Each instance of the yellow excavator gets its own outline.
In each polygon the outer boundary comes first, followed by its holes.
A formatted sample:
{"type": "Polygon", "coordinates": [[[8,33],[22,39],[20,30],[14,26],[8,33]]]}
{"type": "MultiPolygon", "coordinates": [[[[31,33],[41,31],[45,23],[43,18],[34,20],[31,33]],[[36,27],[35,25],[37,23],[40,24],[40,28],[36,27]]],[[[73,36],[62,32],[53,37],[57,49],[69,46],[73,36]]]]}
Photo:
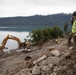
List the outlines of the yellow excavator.
{"type": "Polygon", "coordinates": [[[28,42],[24,42],[22,43],[19,38],[16,37],[11,35],[7,35],[4,39],[1,44],[3,45],[0,46],[0,50],[6,49],[8,48],[4,46],[6,45],[8,39],[14,40],[18,42],[18,49],[25,48],[29,46],[31,44],[28,42]]]}

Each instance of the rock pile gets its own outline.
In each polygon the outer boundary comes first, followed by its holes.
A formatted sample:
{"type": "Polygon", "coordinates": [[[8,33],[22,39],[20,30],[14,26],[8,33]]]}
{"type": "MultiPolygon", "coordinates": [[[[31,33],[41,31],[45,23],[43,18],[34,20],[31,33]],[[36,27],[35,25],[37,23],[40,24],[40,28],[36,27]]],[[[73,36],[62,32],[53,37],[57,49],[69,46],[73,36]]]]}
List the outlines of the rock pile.
{"type": "MultiPolygon", "coordinates": [[[[30,71],[27,74],[24,73],[24,74],[19,74],[19,75],[58,75],[58,73],[60,71],[60,69],[62,69],[62,66],[60,68],[59,65],[63,62],[63,60],[65,60],[65,58],[69,57],[70,53],[69,53],[70,51],[69,52],[66,49],[63,55],[63,52],[61,54],[59,50],[56,50],[55,49],[50,51],[48,50],[49,52],[48,52],[37,58],[36,60],[33,60],[33,63],[32,64],[34,65],[32,67],[30,67],[30,71]],[[47,54],[48,53],[48,55],[47,54]],[[67,52],[66,51],[67,51],[67,52]],[[66,53],[65,52],[66,52],[66,53]]],[[[63,67],[64,70],[66,68],[66,66],[63,67]]],[[[71,48],[70,50],[73,49],[71,48]]],[[[69,49],[68,49],[69,50],[69,49]]],[[[28,69],[29,70],[29,69],[28,69]]],[[[26,70],[25,70],[26,71],[26,70]]],[[[21,73],[22,73],[22,72],[21,73]]]]}

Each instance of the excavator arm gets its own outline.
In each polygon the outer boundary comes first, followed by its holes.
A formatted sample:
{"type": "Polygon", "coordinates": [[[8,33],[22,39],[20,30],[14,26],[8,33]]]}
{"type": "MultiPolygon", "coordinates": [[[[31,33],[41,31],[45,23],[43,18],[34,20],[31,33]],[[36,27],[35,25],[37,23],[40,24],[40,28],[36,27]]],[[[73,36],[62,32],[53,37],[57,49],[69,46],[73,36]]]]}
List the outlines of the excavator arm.
{"type": "Polygon", "coordinates": [[[17,48],[25,48],[27,44],[28,45],[30,43],[26,42],[21,43],[20,39],[16,37],[11,35],[7,35],[4,40],[3,40],[1,44],[3,45],[0,46],[0,50],[4,50],[2,49],[7,48],[5,46],[7,42],[8,39],[14,40],[18,42],[19,47],[17,48]]]}
{"type": "Polygon", "coordinates": [[[9,37],[9,35],[7,35],[4,40],[3,40],[1,44],[3,45],[0,46],[0,50],[4,49],[7,41],[9,37]]]}

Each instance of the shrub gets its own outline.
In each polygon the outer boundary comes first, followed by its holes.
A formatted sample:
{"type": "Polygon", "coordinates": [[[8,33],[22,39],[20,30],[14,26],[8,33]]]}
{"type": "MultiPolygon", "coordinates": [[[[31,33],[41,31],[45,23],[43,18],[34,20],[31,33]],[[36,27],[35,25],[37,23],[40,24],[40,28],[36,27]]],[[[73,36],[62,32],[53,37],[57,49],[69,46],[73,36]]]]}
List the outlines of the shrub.
{"type": "Polygon", "coordinates": [[[43,43],[49,39],[57,38],[58,36],[62,36],[63,34],[62,30],[57,26],[53,26],[55,27],[49,28],[40,29],[34,30],[32,31],[29,36],[30,36],[31,39],[32,37],[31,42],[34,44],[39,44],[43,43]]]}
{"type": "Polygon", "coordinates": [[[68,35],[70,31],[68,27],[68,26],[67,22],[64,26],[64,35],[68,35]]]}
{"type": "Polygon", "coordinates": [[[58,36],[63,36],[63,32],[58,26],[54,26],[52,29],[52,32],[51,33],[53,38],[58,38],[58,36]]]}
{"type": "Polygon", "coordinates": [[[42,35],[42,30],[40,29],[36,29],[38,30],[33,30],[30,34],[30,38],[32,38],[31,42],[35,44],[39,44],[43,38],[42,35]]]}
{"type": "Polygon", "coordinates": [[[44,42],[46,40],[47,42],[48,39],[52,39],[52,34],[51,36],[52,29],[50,28],[46,28],[42,30],[44,31],[43,32],[44,42]]]}

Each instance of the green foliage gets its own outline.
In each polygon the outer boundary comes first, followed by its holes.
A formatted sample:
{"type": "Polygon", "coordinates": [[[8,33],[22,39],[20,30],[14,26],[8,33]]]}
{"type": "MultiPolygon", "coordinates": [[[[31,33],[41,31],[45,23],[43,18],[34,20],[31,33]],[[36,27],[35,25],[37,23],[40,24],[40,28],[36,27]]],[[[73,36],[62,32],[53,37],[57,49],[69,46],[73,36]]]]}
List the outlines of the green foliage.
{"type": "Polygon", "coordinates": [[[52,34],[51,36],[52,29],[50,28],[44,28],[43,30],[43,34],[44,42],[46,40],[47,42],[48,39],[52,39],[52,34]]]}
{"type": "Polygon", "coordinates": [[[69,30],[67,22],[64,26],[64,35],[68,35],[70,30],[69,30]]]}
{"type": "Polygon", "coordinates": [[[52,27],[54,28],[47,28],[34,30],[31,32],[29,36],[30,36],[31,39],[32,37],[31,41],[32,43],[37,44],[43,43],[50,39],[57,38],[58,36],[62,36],[63,34],[62,30],[57,26],[52,27]]]}
{"type": "Polygon", "coordinates": [[[31,39],[32,38],[31,42],[35,44],[41,43],[39,42],[42,41],[43,37],[42,34],[42,30],[40,29],[36,29],[38,30],[33,30],[30,34],[31,39]]]}
{"type": "Polygon", "coordinates": [[[52,34],[53,38],[57,38],[59,36],[63,36],[63,32],[58,26],[54,26],[52,29],[52,34]]]}
{"type": "Polygon", "coordinates": [[[68,25],[67,22],[64,26],[64,31],[66,31],[66,33],[68,29],[68,25]]]}

